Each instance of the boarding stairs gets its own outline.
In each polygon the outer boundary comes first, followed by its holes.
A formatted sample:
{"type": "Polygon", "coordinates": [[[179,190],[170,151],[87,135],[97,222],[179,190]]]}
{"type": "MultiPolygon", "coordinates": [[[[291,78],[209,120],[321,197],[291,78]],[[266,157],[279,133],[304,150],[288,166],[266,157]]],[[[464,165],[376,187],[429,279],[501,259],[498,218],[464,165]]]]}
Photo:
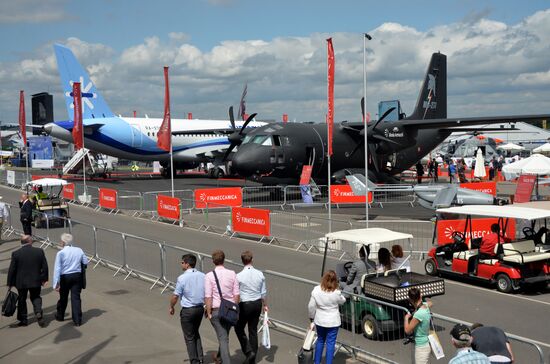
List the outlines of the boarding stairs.
{"type": "Polygon", "coordinates": [[[93,173],[95,173],[94,167],[94,163],[92,157],[89,152],[89,150],[85,148],[82,148],[77,151],[65,165],[63,168],[63,174],[76,174],[83,169],[84,165],[85,164],[90,167],[93,173]],[[87,162],[84,161],[87,159],[87,162]]]}

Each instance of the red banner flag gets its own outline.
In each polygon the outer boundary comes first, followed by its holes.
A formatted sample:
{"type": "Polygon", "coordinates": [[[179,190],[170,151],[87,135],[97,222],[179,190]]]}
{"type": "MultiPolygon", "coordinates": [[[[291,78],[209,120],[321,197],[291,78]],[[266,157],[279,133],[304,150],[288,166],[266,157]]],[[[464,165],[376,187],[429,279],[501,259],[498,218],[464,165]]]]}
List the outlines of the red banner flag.
{"type": "Polygon", "coordinates": [[[193,116],[191,112],[189,112],[187,116],[189,117],[187,117],[188,119],[189,120],[193,119],[193,116]]]}
{"type": "Polygon", "coordinates": [[[170,106],[169,86],[168,73],[168,67],[164,67],[165,89],[165,95],[164,116],[163,121],[161,125],[157,134],[157,146],[161,149],[168,151],[172,150],[171,149],[171,129],[170,106]]]}
{"type": "Polygon", "coordinates": [[[27,146],[26,125],[25,105],[24,104],[24,92],[22,89],[20,92],[20,96],[19,117],[19,123],[20,133],[24,143],[25,147],[27,146]]]}
{"type": "Polygon", "coordinates": [[[283,114],[283,115],[282,119],[283,123],[287,123],[288,121],[288,114],[283,114]]]}
{"type": "Polygon", "coordinates": [[[327,139],[328,151],[328,155],[332,155],[333,153],[332,143],[333,135],[334,109],[334,65],[335,67],[334,51],[332,41],[332,37],[327,40],[327,80],[328,84],[327,95],[328,111],[327,118],[328,140],[327,139]]]}
{"type": "Polygon", "coordinates": [[[81,88],[81,84],[78,82],[73,82],[73,94],[74,116],[74,121],[72,133],[73,140],[76,150],[83,148],[83,128],[82,111],[81,88]]]}

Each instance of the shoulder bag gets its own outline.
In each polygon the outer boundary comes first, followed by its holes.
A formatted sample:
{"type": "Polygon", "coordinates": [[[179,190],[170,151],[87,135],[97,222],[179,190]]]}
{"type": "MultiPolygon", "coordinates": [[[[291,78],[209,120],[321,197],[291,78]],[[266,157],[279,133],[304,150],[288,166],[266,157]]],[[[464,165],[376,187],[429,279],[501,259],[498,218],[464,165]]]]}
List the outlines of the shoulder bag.
{"type": "Polygon", "coordinates": [[[235,326],[239,318],[239,305],[235,303],[225,299],[223,297],[218,278],[214,269],[213,271],[220,298],[219,317],[221,322],[223,322],[231,326],[235,326]]]}

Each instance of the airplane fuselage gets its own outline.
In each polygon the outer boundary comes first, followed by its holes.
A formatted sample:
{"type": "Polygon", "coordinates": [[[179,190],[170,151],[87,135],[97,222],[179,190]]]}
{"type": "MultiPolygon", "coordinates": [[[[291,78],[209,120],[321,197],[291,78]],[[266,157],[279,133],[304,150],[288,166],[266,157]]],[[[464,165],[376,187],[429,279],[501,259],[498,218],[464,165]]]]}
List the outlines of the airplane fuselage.
{"type": "MultiPolygon", "coordinates": [[[[108,118],[83,119],[84,131],[84,146],[97,152],[120,158],[139,161],[159,161],[164,162],[170,159],[169,153],[157,147],[157,133],[163,119],[153,118],[136,118],[108,117],[108,118]]],[[[196,163],[209,160],[205,155],[226,148],[229,144],[228,137],[221,132],[231,130],[231,122],[222,120],[174,119],[172,123],[172,132],[185,131],[185,135],[172,135],[173,158],[175,162],[196,163]],[[197,133],[191,132],[197,129],[197,133]]],[[[63,121],[49,124],[45,127],[45,131],[52,136],[68,142],[73,142],[72,131],[73,121],[63,121]]],[[[248,126],[252,128],[264,125],[264,123],[252,121],[248,126]]],[[[238,120],[235,127],[241,127],[243,122],[238,120]]]]}

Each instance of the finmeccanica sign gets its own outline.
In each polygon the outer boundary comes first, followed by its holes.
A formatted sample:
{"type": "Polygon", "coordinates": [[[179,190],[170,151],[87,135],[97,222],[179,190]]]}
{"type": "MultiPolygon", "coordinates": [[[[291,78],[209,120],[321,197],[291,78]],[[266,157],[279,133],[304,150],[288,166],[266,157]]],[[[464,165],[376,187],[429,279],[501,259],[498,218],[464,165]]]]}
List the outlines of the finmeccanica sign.
{"type": "Polygon", "coordinates": [[[178,198],[167,196],[161,195],[157,195],[157,213],[162,217],[177,220],[179,220],[180,216],[180,201],[178,198]]]}
{"type": "Polygon", "coordinates": [[[225,188],[199,189],[194,190],[195,206],[197,208],[208,208],[237,207],[242,206],[242,192],[240,187],[229,187],[225,188]]]}
{"type": "Polygon", "coordinates": [[[250,208],[234,207],[232,210],[232,227],[234,232],[239,232],[264,236],[270,236],[270,211],[268,210],[250,208]]]}

